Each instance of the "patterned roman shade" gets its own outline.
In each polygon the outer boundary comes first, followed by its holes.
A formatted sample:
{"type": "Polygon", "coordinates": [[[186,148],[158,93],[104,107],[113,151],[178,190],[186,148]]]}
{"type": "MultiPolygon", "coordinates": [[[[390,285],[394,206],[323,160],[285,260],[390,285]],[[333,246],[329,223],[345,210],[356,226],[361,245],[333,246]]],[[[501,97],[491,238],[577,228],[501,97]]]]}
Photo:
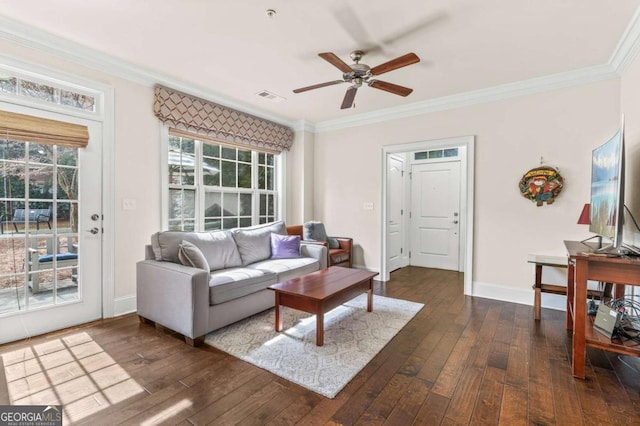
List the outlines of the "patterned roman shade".
{"type": "Polygon", "coordinates": [[[156,86],[155,91],[154,113],[163,123],[176,130],[217,139],[224,142],[277,152],[290,149],[295,134],[291,128],[204,100],[161,86],[156,86]]]}

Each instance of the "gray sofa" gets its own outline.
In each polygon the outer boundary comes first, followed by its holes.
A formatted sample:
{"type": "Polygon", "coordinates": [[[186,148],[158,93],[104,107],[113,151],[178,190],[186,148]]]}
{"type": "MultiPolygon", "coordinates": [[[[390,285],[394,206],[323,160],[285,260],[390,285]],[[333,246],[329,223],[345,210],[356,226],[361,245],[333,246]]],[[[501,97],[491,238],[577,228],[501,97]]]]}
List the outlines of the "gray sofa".
{"type": "Polygon", "coordinates": [[[280,221],[252,227],[210,232],[187,232],[167,231],[154,234],[150,245],[146,246],[145,259],[137,263],[137,312],[142,323],[157,323],[184,335],[186,342],[194,346],[202,343],[207,333],[267,309],[274,306],[275,295],[267,287],[273,284],[326,268],[327,250],[325,246],[300,243],[299,258],[272,258],[272,233],[285,236],[287,231],[284,222],[280,221]]]}

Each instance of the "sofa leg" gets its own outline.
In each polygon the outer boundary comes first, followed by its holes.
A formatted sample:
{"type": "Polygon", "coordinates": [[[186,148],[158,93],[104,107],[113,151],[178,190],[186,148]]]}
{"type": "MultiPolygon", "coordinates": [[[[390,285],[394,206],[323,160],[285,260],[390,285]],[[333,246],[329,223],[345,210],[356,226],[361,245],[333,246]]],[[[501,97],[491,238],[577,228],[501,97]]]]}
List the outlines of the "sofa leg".
{"type": "Polygon", "coordinates": [[[185,342],[189,345],[193,347],[196,347],[201,346],[204,344],[205,336],[201,336],[194,338],[192,338],[185,336],[185,342]]]}

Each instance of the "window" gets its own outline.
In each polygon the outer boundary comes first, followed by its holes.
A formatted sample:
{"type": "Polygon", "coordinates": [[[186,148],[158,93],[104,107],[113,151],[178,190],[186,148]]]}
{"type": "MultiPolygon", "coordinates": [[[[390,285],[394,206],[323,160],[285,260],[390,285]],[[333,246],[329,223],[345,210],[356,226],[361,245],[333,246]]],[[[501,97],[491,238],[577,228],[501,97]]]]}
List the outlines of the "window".
{"type": "Polygon", "coordinates": [[[0,67],[0,94],[5,94],[22,98],[26,98],[46,103],[50,103],[88,112],[96,112],[97,94],[78,88],[65,86],[61,83],[57,82],[49,81],[44,77],[31,77],[23,76],[9,68],[0,67]]]}
{"type": "Polygon", "coordinates": [[[414,160],[419,160],[434,159],[456,157],[459,155],[458,148],[446,148],[444,149],[439,149],[427,151],[418,152],[414,153],[414,160]]]}
{"type": "Polygon", "coordinates": [[[180,136],[170,135],[168,146],[168,182],[169,200],[168,224],[170,230],[204,231],[241,227],[270,222],[276,219],[276,205],[278,193],[275,185],[276,167],[276,158],[274,154],[180,136]]]}
{"type": "Polygon", "coordinates": [[[0,305],[0,315],[79,300],[78,273],[78,213],[79,209],[78,192],[78,148],[12,140],[0,134],[0,257],[0,291],[2,298],[0,305]],[[54,262],[52,256],[45,260],[51,253],[57,253],[54,262]]]}

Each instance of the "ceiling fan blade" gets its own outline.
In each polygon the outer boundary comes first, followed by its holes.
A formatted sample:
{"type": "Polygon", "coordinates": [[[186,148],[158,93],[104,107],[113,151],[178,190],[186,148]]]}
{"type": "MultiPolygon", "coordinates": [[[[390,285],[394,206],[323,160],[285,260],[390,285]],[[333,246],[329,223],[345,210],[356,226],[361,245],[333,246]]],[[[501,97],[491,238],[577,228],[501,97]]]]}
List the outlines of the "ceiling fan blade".
{"type": "Polygon", "coordinates": [[[355,12],[346,2],[339,2],[339,6],[335,7],[332,12],[336,20],[343,29],[347,32],[354,42],[358,49],[370,53],[381,49],[381,46],[375,44],[372,38],[355,12]]]}
{"type": "Polygon", "coordinates": [[[341,109],[347,109],[352,107],[355,96],[357,91],[357,87],[353,86],[347,90],[341,106],[341,109]]]}
{"type": "Polygon", "coordinates": [[[342,80],[334,80],[336,81],[332,81],[313,85],[293,90],[294,93],[299,93],[315,89],[333,85],[343,83],[346,81],[342,80]]]}
{"type": "Polygon", "coordinates": [[[420,61],[419,57],[414,53],[409,53],[374,67],[370,71],[372,75],[378,75],[395,70],[396,69],[416,63],[420,61]]]}
{"type": "Polygon", "coordinates": [[[352,68],[332,52],[327,52],[325,53],[319,53],[319,56],[339,69],[344,73],[350,73],[353,71],[352,68]]]}
{"type": "Polygon", "coordinates": [[[381,40],[382,44],[387,45],[394,43],[403,39],[409,38],[420,32],[432,30],[436,27],[446,22],[451,18],[444,12],[440,11],[430,15],[428,15],[417,21],[412,25],[404,24],[402,29],[392,34],[381,40]]]}
{"type": "Polygon", "coordinates": [[[413,89],[391,83],[383,81],[377,80],[372,80],[369,84],[369,86],[398,95],[405,97],[412,93],[413,89]]]}

